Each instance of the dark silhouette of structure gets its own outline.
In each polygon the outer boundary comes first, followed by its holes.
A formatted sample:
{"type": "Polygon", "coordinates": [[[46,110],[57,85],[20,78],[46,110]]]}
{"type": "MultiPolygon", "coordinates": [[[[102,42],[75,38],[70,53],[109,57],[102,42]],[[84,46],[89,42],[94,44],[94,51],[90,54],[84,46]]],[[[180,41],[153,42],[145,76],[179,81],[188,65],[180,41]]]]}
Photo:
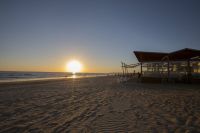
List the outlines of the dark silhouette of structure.
{"type": "Polygon", "coordinates": [[[170,82],[168,81],[177,82],[189,82],[187,83],[194,82],[200,82],[200,50],[186,48],[180,50],[169,53],[153,52],[137,51],[133,51],[139,63],[129,65],[122,62],[122,74],[125,75],[130,75],[128,71],[130,69],[136,70],[140,72],[141,76],[140,75],[141,81],[158,82],[170,82]]]}

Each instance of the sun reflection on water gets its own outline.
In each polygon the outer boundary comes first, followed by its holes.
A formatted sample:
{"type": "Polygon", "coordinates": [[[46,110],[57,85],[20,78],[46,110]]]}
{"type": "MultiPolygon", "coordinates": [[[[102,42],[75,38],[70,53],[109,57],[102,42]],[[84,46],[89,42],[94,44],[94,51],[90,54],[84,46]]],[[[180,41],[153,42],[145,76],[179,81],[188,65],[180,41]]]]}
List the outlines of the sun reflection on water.
{"type": "Polygon", "coordinates": [[[76,78],[77,77],[74,73],[72,76],[72,78],[76,78]]]}

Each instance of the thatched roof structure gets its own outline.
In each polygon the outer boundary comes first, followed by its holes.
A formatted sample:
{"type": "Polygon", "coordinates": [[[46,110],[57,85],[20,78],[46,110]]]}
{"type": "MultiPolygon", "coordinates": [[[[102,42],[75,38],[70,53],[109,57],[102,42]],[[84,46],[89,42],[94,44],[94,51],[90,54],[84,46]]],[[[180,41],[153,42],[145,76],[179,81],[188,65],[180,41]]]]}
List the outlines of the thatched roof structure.
{"type": "Polygon", "coordinates": [[[155,52],[151,52],[137,51],[133,51],[139,62],[157,62],[161,61],[165,58],[166,58],[171,61],[175,61],[188,60],[196,57],[200,57],[200,50],[192,49],[188,48],[184,48],[186,49],[183,49],[169,53],[155,52]]]}

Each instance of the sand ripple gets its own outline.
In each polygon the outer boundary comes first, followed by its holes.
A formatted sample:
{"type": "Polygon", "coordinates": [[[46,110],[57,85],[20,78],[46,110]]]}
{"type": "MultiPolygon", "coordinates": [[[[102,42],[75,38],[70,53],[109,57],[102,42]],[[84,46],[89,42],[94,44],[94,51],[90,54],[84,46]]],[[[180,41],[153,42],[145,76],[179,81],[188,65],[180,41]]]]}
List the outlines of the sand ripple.
{"type": "Polygon", "coordinates": [[[107,133],[114,132],[147,133],[196,133],[200,132],[200,89],[199,85],[167,84],[152,84],[128,83],[121,83],[113,81],[110,77],[100,77],[98,78],[75,79],[35,82],[12,84],[0,84],[0,133],[14,133],[18,132],[43,133],[50,132],[54,133],[69,132],[103,132],[107,133]]]}

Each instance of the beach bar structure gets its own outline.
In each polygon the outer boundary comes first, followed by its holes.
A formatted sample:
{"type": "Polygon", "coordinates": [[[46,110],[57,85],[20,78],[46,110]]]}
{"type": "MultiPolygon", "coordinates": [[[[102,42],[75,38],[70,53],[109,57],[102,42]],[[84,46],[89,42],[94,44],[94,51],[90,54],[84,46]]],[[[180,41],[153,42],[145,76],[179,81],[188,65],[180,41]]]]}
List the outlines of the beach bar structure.
{"type": "Polygon", "coordinates": [[[134,69],[140,73],[141,75],[141,80],[145,82],[171,82],[169,81],[178,82],[189,82],[187,83],[194,82],[200,82],[200,50],[194,49],[185,48],[180,50],[168,53],[160,52],[155,52],[137,51],[133,51],[139,63],[128,65],[124,63],[122,63],[122,67],[123,73],[127,74],[128,73],[127,69],[134,69]]]}

